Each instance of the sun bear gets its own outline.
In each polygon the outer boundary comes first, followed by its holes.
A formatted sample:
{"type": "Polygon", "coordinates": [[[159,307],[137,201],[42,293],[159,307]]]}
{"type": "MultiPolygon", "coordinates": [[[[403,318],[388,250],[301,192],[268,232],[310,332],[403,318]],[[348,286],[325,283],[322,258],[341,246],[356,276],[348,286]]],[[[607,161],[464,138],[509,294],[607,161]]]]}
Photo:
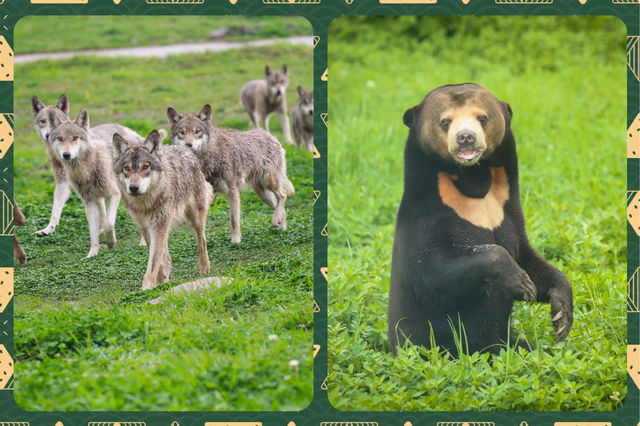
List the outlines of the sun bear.
{"type": "Polygon", "coordinates": [[[524,219],[519,199],[518,172],[515,140],[510,128],[513,113],[508,103],[500,101],[484,87],[468,83],[442,86],[428,93],[421,103],[405,112],[403,120],[409,131],[404,154],[404,192],[397,216],[393,248],[389,297],[388,335],[394,356],[407,339],[414,344],[430,348],[433,336],[436,345],[459,357],[453,334],[462,331],[462,350],[469,353],[486,351],[496,355],[507,342],[531,349],[511,333],[509,320],[515,300],[546,302],[551,304],[551,319],[558,341],[566,338],[573,324],[572,288],[568,278],[534,251],[527,238],[524,219]]]}

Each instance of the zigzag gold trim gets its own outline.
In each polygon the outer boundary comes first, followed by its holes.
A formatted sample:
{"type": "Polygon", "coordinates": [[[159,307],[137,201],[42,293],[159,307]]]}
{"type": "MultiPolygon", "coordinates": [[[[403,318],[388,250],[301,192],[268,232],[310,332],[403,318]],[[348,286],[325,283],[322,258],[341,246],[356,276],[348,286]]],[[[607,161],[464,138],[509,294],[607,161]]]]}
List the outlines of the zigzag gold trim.
{"type": "Polygon", "coordinates": [[[313,358],[315,358],[320,349],[321,346],[317,344],[314,344],[313,347],[313,358]]]}
{"type": "Polygon", "coordinates": [[[14,234],[13,228],[14,222],[13,224],[14,216],[13,218],[14,209],[12,201],[6,194],[4,191],[0,191],[0,203],[1,223],[0,236],[13,236],[14,234]]]}
{"type": "Polygon", "coordinates": [[[315,205],[315,204],[319,198],[321,194],[321,191],[317,190],[314,190],[313,204],[315,205]]]}
{"type": "Polygon", "coordinates": [[[328,113],[321,113],[320,116],[324,124],[328,127],[328,113]]]}
{"type": "Polygon", "coordinates": [[[11,356],[8,351],[4,345],[0,344],[0,389],[9,389],[9,387],[12,383],[12,379],[14,371],[14,362],[11,356]]]}
{"type": "Polygon", "coordinates": [[[627,287],[627,312],[640,312],[640,299],[639,274],[640,268],[638,268],[633,274],[629,280],[627,287]]]}
{"type": "MultiPolygon", "coordinates": [[[[321,389],[325,391],[328,390],[328,386],[327,381],[328,378],[325,378],[320,387],[321,389]]],[[[321,426],[323,426],[327,425],[327,423],[321,423],[321,426]]]]}
{"type": "Polygon", "coordinates": [[[320,312],[320,308],[316,301],[314,300],[313,308],[313,312],[316,313],[320,312]]]}
{"type": "Polygon", "coordinates": [[[205,426],[262,426],[262,422],[205,422],[205,426]]]}
{"type": "Polygon", "coordinates": [[[326,224],[325,225],[321,231],[321,235],[324,236],[328,236],[328,223],[326,224]]]}
{"type": "Polygon", "coordinates": [[[495,422],[439,422],[438,421],[437,426],[495,426],[495,422]]]}
{"type": "Polygon", "coordinates": [[[378,422],[371,422],[351,421],[349,422],[321,422],[320,425],[323,426],[378,426],[378,422]]]}
{"type": "Polygon", "coordinates": [[[321,77],[321,81],[327,82],[328,80],[328,67],[323,73],[321,77]]]}
{"type": "Polygon", "coordinates": [[[32,5],[33,4],[87,4],[89,0],[31,0],[32,5]]]}
{"type": "Polygon", "coordinates": [[[90,422],[89,421],[88,426],[146,426],[146,422],[90,422]]]}
{"type": "Polygon", "coordinates": [[[615,4],[640,4],[640,0],[612,0],[612,3],[615,4]]]}
{"type": "Polygon", "coordinates": [[[10,267],[5,268],[0,268],[0,313],[4,312],[14,295],[14,270],[10,267]]]}
{"type": "Polygon", "coordinates": [[[640,36],[627,36],[627,62],[628,66],[633,73],[636,78],[640,81],[638,70],[640,62],[640,47],[638,43],[640,39],[640,36]]]}
{"type": "Polygon", "coordinates": [[[320,41],[320,37],[316,35],[314,35],[313,38],[313,47],[315,48],[319,42],[320,41]]]}
{"type": "Polygon", "coordinates": [[[313,149],[313,158],[316,159],[321,157],[320,153],[319,152],[315,146],[314,144],[313,149]]]}
{"type": "Polygon", "coordinates": [[[554,422],[554,426],[612,426],[612,422],[554,422]]]}
{"type": "MultiPolygon", "coordinates": [[[[28,422],[0,422],[0,426],[28,426],[31,424],[28,422]]],[[[0,4],[2,4],[1,1],[0,4]]]]}
{"type": "Polygon", "coordinates": [[[381,4],[436,4],[438,0],[379,0],[381,4]]]}

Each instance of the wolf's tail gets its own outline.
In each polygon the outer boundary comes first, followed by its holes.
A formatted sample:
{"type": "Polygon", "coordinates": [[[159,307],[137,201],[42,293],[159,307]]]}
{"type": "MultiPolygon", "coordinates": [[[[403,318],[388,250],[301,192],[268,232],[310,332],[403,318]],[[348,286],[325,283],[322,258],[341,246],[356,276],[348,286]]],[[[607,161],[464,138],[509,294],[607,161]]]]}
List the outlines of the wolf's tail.
{"type": "Polygon", "coordinates": [[[165,129],[158,129],[158,131],[160,135],[160,139],[161,141],[165,139],[167,137],[168,133],[165,129]]]}

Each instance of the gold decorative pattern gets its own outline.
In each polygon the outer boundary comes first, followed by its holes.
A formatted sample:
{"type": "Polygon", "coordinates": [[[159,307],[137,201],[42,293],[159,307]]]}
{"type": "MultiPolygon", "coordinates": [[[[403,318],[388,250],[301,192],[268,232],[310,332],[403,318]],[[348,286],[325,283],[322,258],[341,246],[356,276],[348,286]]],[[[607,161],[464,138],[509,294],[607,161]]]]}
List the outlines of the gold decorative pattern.
{"type": "Polygon", "coordinates": [[[328,80],[328,67],[323,73],[321,77],[321,81],[327,82],[328,80]]]}
{"type": "Polygon", "coordinates": [[[262,426],[262,422],[205,422],[204,426],[262,426]]]}
{"type": "Polygon", "coordinates": [[[316,35],[314,35],[313,38],[313,47],[315,48],[319,42],[320,41],[320,37],[316,35]]]}
{"type": "Polygon", "coordinates": [[[13,297],[14,293],[14,272],[13,268],[9,267],[0,268],[0,313],[4,312],[4,311],[13,297]]]}
{"type": "Polygon", "coordinates": [[[328,236],[328,223],[326,224],[325,225],[321,231],[321,235],[324,236],[328,236]]]}
{"type": "Polygon", "coordinates": [[[319,198],[321,194],[321,191],[317,190],[314,190],[313,204],[315,205],[315,204],[319,198]]]}
{"type": "MultiPolygon", "coordinates": [[[[328,390],[328,384],[327,379],[329,378],[325,378],[320,387],[321,389],[325,391],[328,390]]],[[[322,423],[321,421],[321,426],[324,426],[329,424],[331,423],[322,423]]]]}
{"type": "Polygon", "coordinates": [[[627,288],[627,304],[628,312],[640,312],[640,299],[639,274],[640,268],[638,268],[633,274],[629,280],[627,288]]]}
{"type": "Polygon", "coordinates": [[[1,227],[0,236],[13,236],[14,234],[13,228],[14,223],[13,222],[14,218],[13,216],[14,210],[12,200],[8,197],[4,191],[0,191],[1,212],[2,216],[1,221],[1,227]]]}
{"type": "Polygon", "coordinates": [[[0,36],[0,81],[13,81],[14,77],[14,53],[11,47],[7,41],[4,36],[0,36]]]}
{"type": "Polygon", "coordinates": [[[640,191],[627,191],[627,219],[636,234],[640,236],[640,191]]]}
{"type": "Polygon", "coordinates": [[[347,422],[321,422],[320,425],[323,426],[378,426],[378,422],[368,422],[354,421],[351,421],[347,422]]]}
{"type": "Polygon", "coordinates": [[[573,421],[575,422],[554,422],[554,426],[612,426],[612,422],[577,422],[573,421]]]}
{"type": "Polygon", "coordinates": [[[615,4],[640,4],[640,0],[612,0],[612,3],[615,4]]]}
{"type": "Polygon", "coordinates": [[[316,313],[320,312],[320,308],[316,301],[314,300],[313,308],[313,312],[316,313]]]}
{"type": "Polygon", "coordinates": [[[315,146],[314,144],[313,149],[313,158],[316,159],[321,157],[320,153],[319,152],[315,146]]]}
{"type": "Polygon", "coordinates": [[[637,387],[640,388],[640,345],[627,345],[627,369],[628,373],[637,387]]]}
{"type": "Polygon", "coordinates": [[[320,271],[323,276],[324,276],[325,280],[329,281],[328,280],[328,267],[323,267],[319,269],[321,270],[320,271]]]}
{"type": "Polygon", "coordinates": [[[90,422],[89,421],[88,426],[146,426],[146,422],[90,422]]]}
{"type": "Polygon", "coordinates": [[[632,122],[627,130],[627,158],[640,158],[640,112],[632,122]]]}
{"type": "Polygon", "coordinates": [[[379,0],[381,4],[436,4],[438,0],[379,0]]]}
{"type": "Polygon", "coordinates": [[[464,421],[462,422],[439,422],[438,421],[437,426],[495,426],[495,422],[468,422],[464,421]]]}
{"type": "Polygon", "coordinates": [[[14,363],[12,358],[8,351],[4,345],[0,344],[0,389],[9,389],[13,381],[14,363]]]}
{"type": "Polygon", "coordinates": [[[0,160],[4,157],[13,143],[14,139],[14,128],[13,130],[14,123],[13,114],[0,114],[0,160]]]}
{"type": "Polygon", "coordinates": [[[315,358],[320,349],[321,346],[317,344],[314,344],[313,347],[313,357],[315,358]]]}
{"type": "MultiPolygon", "coordinates": [[[[28,422],[0,422],[0,426],[28,426],[31,424],[28,422]]],[[[0,4],[2,4],[1,1],[0,4]]]]}
{"type": "Polygon", "coordinates": [[[327,125],[328,127],[328,113],[321,113],[320,116],[326,127],[327,125]]]}
{"type": "Polygon", "coordinates": [[[639,73],[640,57],[640,48],[639,44],[640,36],[627,36],[627,62],[628,66],[633,73],[636,78],[640,81],[639,73]]]}

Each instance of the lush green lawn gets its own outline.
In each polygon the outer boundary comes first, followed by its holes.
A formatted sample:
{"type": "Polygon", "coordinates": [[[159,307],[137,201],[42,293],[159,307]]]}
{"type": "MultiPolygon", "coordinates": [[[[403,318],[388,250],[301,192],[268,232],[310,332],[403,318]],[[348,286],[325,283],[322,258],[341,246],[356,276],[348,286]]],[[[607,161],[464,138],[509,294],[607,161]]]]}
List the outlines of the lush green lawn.
{"type": "MultiPolygon", "coordinates": [[[[34,232],[48,223],[54,186],[43,145],[31,127],[30,97],[35,93],[47,104],[54,103],[62,91],[70,96],[72,117],[83,107],[88,109],[93,125],[115,120],[144,133],[156,127],[169,128],[165,109],[171,105],[181,112],[196,112],[206,103],[212,103],[214,123],[246,129],[249,121],[239,104],[238,93],[245,81],[263,76],[264,64],[289,64],[292,90],[287,94],[290,105],[296,104],[295,85],[312,86],[312,50],[283,44],[259,49],[175,56],[167,59],[114,59],[92,58],[34,62],[17,67],[15,87],[16,134],[15,153],[15,195],[27,218],[27,225],[17,231],[28,256],[27,265],[16,265],[15,336],[16,373],[15,396],[20,406],[30,410],[290,410],[306,408],[312,397],[312,214],[313,168],[311,155],[287,146],[288,174],[297,191],[287,202],[288,229],[283,232],[271,227],[271,211],[250,190],[242,193],[243,241],[238,245],[231,245],[226,197],[220,196],[212,208],[206,232],[212,275],[234,277],[233,284],[204,294],[171,299],[160,305],[145,304],[172,286],[197,278],[197,257],[194,237],[186,227],[176,229],[168,241],[173,263],[171,282],[146,293],[140,290],[147,260],[146,248],[138,246],[139,232],[121,204],[116,223],[117,246],[111,250],[103,247],[97,258],[82,260],[88,250],[89,239],[84,209],[75,194],[63,210],[61,224],[51,237],[36,240],[34,232]],[[298,359],[300,368],[290,368],[289,361],[298,359]]],[[[270,122],[278,138],[284,140],[276,118],[270,122]]]]}
{"type": "Polygon", "coordinates": [[[59,51],[153,45],[162,45],[193,42],[206,42],[211,32],[227,26],[230,32],[226,40],[245,40],[284,37],[312,34],[311,26],[307,20],[301,17],[279,17],[267,16],[259,17],[205,16],[67,16],[53,18],[46,16],[29,16],[20,20],[15,29],[15,53],[52,52],[59,51]],[[51,37],[40,37],[44,30],[48,34],[56,34],[51,37]],[[244,29],[248,30],[254,34],[242,34],[244,29]]]}
{"type": "Polygon", "coordinates": [[[626,281],[625,166],[626,95],[625,28],[618,20],[605,18],[400,18],[343,18],[331,24],[329,107],[329,214],[331,225],[329,244],[329,398],[335,407],[346,410],[607,410],[621,407],[626,395],[626,281]],[[566,341],[555,343],[547,305],[517,303],[511,320],[516,329],[539,348],[531,353],[504,352],[489,364],[486,355],[475,354],[453,361],[436,352],[408,345],[393,359],[387,339],[387,301],[395,217],[403,189],[403,149],[408,130],[401,121],[404,111],[420,102],[428,91],[446,83],[475,82],[489,88],[498,98],[509,102],[514,112],[513,129],[519,150],[521,198],[530,239],[538,251],[567,274],[574,287],[575,326],[566,341]]]}

